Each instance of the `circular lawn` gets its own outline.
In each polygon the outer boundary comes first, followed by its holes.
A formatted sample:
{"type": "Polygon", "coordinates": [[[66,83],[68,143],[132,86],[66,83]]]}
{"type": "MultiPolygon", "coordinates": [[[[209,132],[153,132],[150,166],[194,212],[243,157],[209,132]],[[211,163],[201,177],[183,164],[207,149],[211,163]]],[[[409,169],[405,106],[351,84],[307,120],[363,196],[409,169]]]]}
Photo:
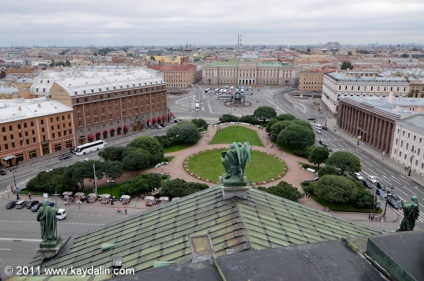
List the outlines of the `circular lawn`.
{"type": "MultiPolygon", "coordinates": [[[[221,162],[221,152],[229,150],[227,149],[211,149],[194,154],[185,159],[184,166],[185,171],[194,177],[205,181],[219,183],[219,178],[225,171],[225,170],[221,162]]],[[[258,185],[278,179],[285,175],[287,168],[286,164],[280,159],[266,153],[255,151],[251,151],[251,156],[252,162],[246,165],[245,175],[250,183],[258,185]]]]}

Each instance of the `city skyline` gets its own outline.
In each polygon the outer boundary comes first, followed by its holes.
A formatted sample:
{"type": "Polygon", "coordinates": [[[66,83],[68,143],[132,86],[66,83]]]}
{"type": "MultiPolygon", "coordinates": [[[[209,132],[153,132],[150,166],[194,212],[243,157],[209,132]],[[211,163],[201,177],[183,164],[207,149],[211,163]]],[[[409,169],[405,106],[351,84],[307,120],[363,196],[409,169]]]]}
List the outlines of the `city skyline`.
{"type": "Polygon", "coordinates": [[[221,1],[192,3],[185,0],[174,1],[162,0],[149,7],[132,0],[127,0],[105,4],[103,1],[93,0],[88,2],[79,0],[73,2],[41,0],[34,2],[30,1],[10,2],[2,7],[0,20],[5,28],[1,31],[0,47],[19,46],[93,46],[158,45],[166,46],[179,45],[237,45],[237,35],[242,34],[242,45],[280,45],[313,44],[337,41],[343,44],[369,44],[373,43],[386,44],[409,43],[424,44],[422,15],[424,11],[424,3],[416,0],[408,0],[403,2],[378,0],[366,1],[361,0],[353,3],[342,3],[332,0],[321,2],[302,0],[294,2],[268,0],[264,2],[238,1],[225,2],[221,1]]]}

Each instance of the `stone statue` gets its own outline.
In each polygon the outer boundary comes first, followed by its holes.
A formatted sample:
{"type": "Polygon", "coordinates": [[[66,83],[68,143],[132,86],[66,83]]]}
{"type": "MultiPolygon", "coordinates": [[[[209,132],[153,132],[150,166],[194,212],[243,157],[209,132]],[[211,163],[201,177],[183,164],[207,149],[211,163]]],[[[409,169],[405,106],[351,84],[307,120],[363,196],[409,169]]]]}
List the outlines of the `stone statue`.
{"type": "Polygon", "coordinates": [[[41,245],[42,246],[48,247],[49,245],[53,246],[57,246],[57,223],[56,214],[59,206],[53,207],[49,206],[49,201],[46,199],[43,203],[42,207],[39,210],[37,214],[37,219],[40,223],[42,240],[41,245]]]}
{"type": "Polygon", "coordinates": [[[230,149],[226,152],[222,152],[222,163],[225,169],[226,173],[225,179],[233,177],[243,177],[244,175],[245,167],[247,162],[251,162],[250,149],[250,145],[248,141],[243,144],[234,142],[230,145],[230,149]]]}
{"type": "Polygon", "coordinates": [[[399,227],[396,231],[411,231],[414,229],[415,225],[415,221],[418,219],[419,215],[419,206],[418,201],[416,196],[415,195],[411,197],[411,202],[406,202],[402,199],[401,203],[403,210],[404,216],[399,227]]]}

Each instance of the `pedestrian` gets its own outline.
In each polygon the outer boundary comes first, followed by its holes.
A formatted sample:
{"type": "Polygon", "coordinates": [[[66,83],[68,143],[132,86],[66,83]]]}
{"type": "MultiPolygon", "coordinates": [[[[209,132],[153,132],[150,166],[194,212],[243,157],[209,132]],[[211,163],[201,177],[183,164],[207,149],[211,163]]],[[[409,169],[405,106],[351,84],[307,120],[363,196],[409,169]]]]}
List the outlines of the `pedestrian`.
{"type": "Polygon", "coordinates": [[[29,191],[28,196],[31,201],[31,197],[32,195],[29,191]]]}
{"type": "Polygon", "coordinates": [[[119,205],[117,211],[118,209],[118,213],[122,212],[121,211],[119,205]]]}
{"type": "Polygon", "coordinates": [[[136,208],[136,202],[134,202],[134,208],[136,208]]]}
{"type": "Polygon", "coordinates": [[[125,215],[127,215],[127,207],[125,210],[125,215]]]}

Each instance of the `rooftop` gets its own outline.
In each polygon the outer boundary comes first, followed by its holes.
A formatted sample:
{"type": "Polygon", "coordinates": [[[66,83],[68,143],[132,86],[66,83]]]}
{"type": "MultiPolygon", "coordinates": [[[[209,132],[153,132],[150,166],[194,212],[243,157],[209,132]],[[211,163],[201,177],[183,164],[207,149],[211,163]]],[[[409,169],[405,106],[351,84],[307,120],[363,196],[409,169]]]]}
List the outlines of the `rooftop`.
{"type": "MultiPolygon", "coordinates": [[[[190,195],[179,200],[154,207],[145,212],[137,214],[90,232],[84,233],[70,239],[56,257],[44,262],[45,267],[65,268],[76,267],[83,268],[103,266],[109,268],[113,257],[121,257],[127,268],[134,268],[136,272],[150,268],[158,261],[176,262],[191,260],[190,236],[209,234],[216,256],[225,256],[228,250],[238,252],[249,250],[258,250],[336,240],[341,238],[374,235],[379,233],[374,229],[336,217],[331,215],[253,188],[248,189],[246,199],[235,197],[224,200],[221,187],[215,187],[190,195]],[[116,245],[113,249],[106,251],[101,250],[104,243],[116,245]]],[[[35,266],[42,263],[41,256],[37,255],[30,265],[35,266]]]]}
{"type": "Polygon", "coordinates": [[[82,95],[88,93],[96,93],[104,91],[110,91],[116,89],[138,88],[153,85],[162,84],[164,83],[162,79],[156,76],[154,71],[146,68],[111,68],[103,67],[101,68],[93,68],[67,69],[63,71],[45,71],[35,78],[30,90],[34,94],[49,94],[51,86],[55,82],[67,90],[71,96],[78,95],[82,95]]]}
{"type": "Polygon", "coordinates": [[[24,99],[0,100],[0,123],[17,121],[20,120],[33,118],[59,113],[67,112],[71,112],[73,109],[57,101],[53,100],[49,100],[45,98],[39,98],[37,99],[24,99]]]}

